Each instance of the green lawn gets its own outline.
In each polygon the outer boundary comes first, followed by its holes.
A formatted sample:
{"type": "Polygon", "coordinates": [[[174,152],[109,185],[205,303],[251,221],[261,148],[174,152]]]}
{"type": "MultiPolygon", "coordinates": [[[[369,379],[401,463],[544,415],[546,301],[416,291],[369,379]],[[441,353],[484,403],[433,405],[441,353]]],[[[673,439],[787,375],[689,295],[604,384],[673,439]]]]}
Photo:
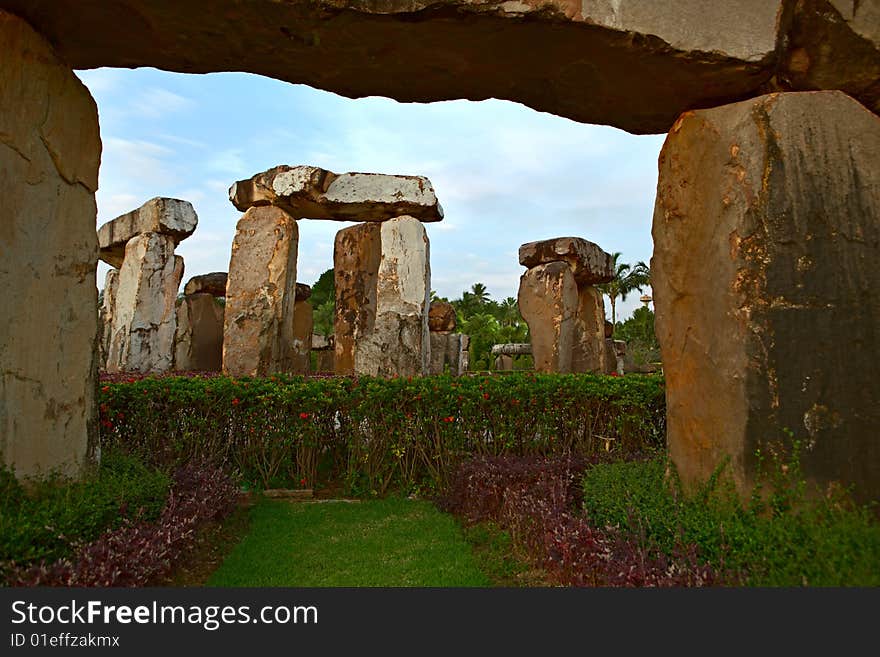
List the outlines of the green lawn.
{"type": "Polygon", "coordinates": [[[357,502],[300,503],[262,499],[251,510],[251,530],[207,582],[209,586],[379,587],[489,586],[490,582],[475,562],[471,548],[453,517],[441,512],[428,502],[396,498],[357,502]]]}

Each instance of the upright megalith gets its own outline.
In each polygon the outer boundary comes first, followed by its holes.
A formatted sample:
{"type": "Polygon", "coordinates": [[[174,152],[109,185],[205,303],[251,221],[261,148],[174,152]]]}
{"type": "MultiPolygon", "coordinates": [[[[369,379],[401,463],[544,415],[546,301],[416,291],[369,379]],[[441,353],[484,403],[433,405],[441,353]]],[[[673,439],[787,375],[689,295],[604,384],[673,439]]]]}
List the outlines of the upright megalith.
{"type": "Polygon", "coordinates": [[[336,371],[340,374],[365,374],[375,376],[410,376],[428,374],[430,362],[430,341],[428,323],[430,288],[430,261],[428,236],[423,225],[416,217],[402,216],[376,224],[362,224],[340,231],[337,235],[334,256],[336,299],[335,333],[336,341],[336,371]]]}
{"type": "Polygon", "coordinates": [[[126,245],[124,258],[119,273],[111,325],[106,367],[108,372],[128,371],[146,373],[167,372],[173,368],[176,325],[176,300],[184,270],[183,259],[174,254],[175,242],[173,237],[156,233],[144,233],[129,240],[126,245]]]}
{"type": "Polygon", "coordinates": [[[802,444],[801,464],[806,475],[821,484],[836,480],[855,485],[859,499],[880,498],[880,443],[875,436],[880,417],[880,331],[880,183],[880,119],[842,92],[776,93],[749,101],[684,114],[670,131],[660,156],[658,190],[654,216],[652,273],[656,323],[666,379],[668,440],[671,457],[685,483],[699,482],[729,457],[728,470],[744,493],[755,478],[756,448],[792,433],[802,444]]]}
{"type": "Polygon", "coordinates": [[[183,272],[183,259],[173,254],[177,244],[194,232],[199,220],[191,203],[179,199],[156,197],[138,208],[106,223],[98,229],[99,258],[119,269],[117,288],[111,298],[105,314],[110,317],[108,331],[105,367],[108,372],[128,371],[161,373],[171,370],[174,366],[177,317],[175,303],[183,272]]]}
{"type": "Polygon", "coordinates": [[[274,373],[291,371],[293,354],[291,337],[293,333],[298,237],[297,222],[282,209],[270,206],[249,208],[238,222],[232,247],[226,291],[222,366],[224,373],[234,376],[262,376],[274,373]]]}
{"type": "Polygon", "coordinates": [[[282,208],[295,218],[325,219],[341,221],[356,221],[379,222],[405,215],[412,216],[422,221],[441,221],[443,212],[430,181],[423,176],[406,176],[371,173],[349,173],[337,174],[317,167],[306,165],[294,166],[280,165],[247,179],[234,183],[229,190],[229,199],[237,209],[244,211],[252,207],[271,205],[282,208]]]}
{"type": "Polygon", "coordinates": [[[77,476],[97,452],[97,418],[95,401],[97,368],[96,199],[101,148],[96,105],[85,87],[55,52],[52,45],[19,17],[0,11],[0,220],[0,382],[0,459],[20,477],[58,473],[77,476]]]}
{"type": "Polygon", "coordinates": [[[110,268],[107,272],[101,302],[99,309],[99,337],[100,347],[99,368],[106,370],[106,365],[112,332],[113,315],[116,307],[116,296],[118,288],[119,278],[119,270],[110,268]]]}
{"type": "Polygon", "coordinates": [[[435,301],[430,303],[428,318],[428,322],[430,334],[430,374],[435,375],[447,372],[455,376],[462,376],[469,369],[469,348],[470,342],[468,334],[455,333],[457,320],[455,308],[450,303],[443,301],[435,301]]]}
{"type": "Polygon", "coordinates": [[[158,233],[171,238],[175,246],[182,240],[187,238],[195,231],[198,221],[196,213],[190,202],[171,198],[156,197],[148,201],[140,207],[116,218],[100,227],[98,231],[99,257],[114,268],[122,267],[126,244],[133,238],[144,233],[158,233]]]}
{"type": "Polygon", "coordinates": [[[222,367],[223,330],[225,309],[218,299],[225,298],[227,274],[223,271],[192,277],[184,287],[184,296],[177,301],[177,322],[174,353],[174,368],[179,371],[219,371],[222,367]]]}
{"type": "Polygon", "coordinates": [[[614,274],[613,257],[595,244],[578,237],[563,237],[523,244],[519,250],[520,264],[529,268],[520,281],[520,310],[530,329],[534,350],[535,368],[539,371],[564,372],[604,372],[607,353],[605,338],[605,318],[603,296],[594,285],[610,281],[614,274]],[[573,289],[576,299],[574,312],[570,308],[570,294],[573,289]]]}
{"type": "Polygon", "coordinates": [[[311,287],[302,283],[296,283],[295,290],[295,302],[294,309],[292,341],[291,347],[292,351],[291,372],[297,374],[306,375],[311,371],[310,363],[313,329],[313,308],[309,299],[311,295],[311,287]]]}

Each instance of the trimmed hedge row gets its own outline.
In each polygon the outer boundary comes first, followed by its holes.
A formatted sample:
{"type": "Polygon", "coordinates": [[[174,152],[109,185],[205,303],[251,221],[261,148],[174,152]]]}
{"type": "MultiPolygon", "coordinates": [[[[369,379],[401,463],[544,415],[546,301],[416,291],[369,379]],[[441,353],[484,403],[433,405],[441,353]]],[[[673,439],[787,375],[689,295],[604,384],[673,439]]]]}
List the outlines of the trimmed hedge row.
{"type": "Polygon", "coordinates": [[[349,494],[383,495],[390,490],[416,491],[444,486],[453,467],[464,458],[480,455],[541,455],[641,449],[665,443],[665,402],[662,378],[651,376],[613,377],[593,375],[514,374],[499,376],[400,378],[393,379],[355,378],[304,379],[300,377],[241,378],[148,378],[136,382],[104,384],[100,392],[102,446],[122,445],[159,464],[170,465],[208,456],[236,469],[250,483],[261,488],[282,485],[317,486],[329,481],[342,482],[349,494]]]}

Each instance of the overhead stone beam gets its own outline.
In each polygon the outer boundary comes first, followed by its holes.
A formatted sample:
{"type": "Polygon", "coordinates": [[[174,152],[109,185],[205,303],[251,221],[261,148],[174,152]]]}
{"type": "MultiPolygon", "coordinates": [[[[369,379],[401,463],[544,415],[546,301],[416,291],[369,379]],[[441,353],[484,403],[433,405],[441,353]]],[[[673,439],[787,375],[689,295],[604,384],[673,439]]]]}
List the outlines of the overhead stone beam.
{"type": "Polygon", "coordinates": [[[519,263],[528,268],[559,261],[568,263],[579,285],[592,285],[610,282],[614,275],[613,257],[591,241],[575,237],[562,237],[527,243],[519,247],[519,263]]]}
{"type": "Polygon", "coordinates": [[[215,297],[226,297],[226,287],[228,276],[227,272],[214,272],[192,277],[186,284],[184,290],[185,295],[204,293],[210,294],[215,297]]]}
{"type": "Polygon", "coordinates": [[[156,233],[166,235],[172,238],[175,245],[193,234],[199,221],[191,202],[170,198],[157,197],[148,201],[135,210],[122,215],[102,225],[98,230],[99,258],[117,269],[122,266],[126,243],[136,236],[148,233],[156,233]]]}
{"type": "Polygon", "coordinates": [[[305,165],[296,166],[280,165],[245,180],[237,181],[229,190],[229,199],[238,210],[245,211],[252,207],[272,205],[283,209],[294,218],[327,219],[343,221],[373,222],[389,220],[406,214],[424,222],[442,221],[443,212],[431,183],[426,177],[363,173],[349,173],[337,174],[317,167],[305,165]]]}
{"type": "Polygon", "coordinates": [[[528,355],[532,354],[532,347],[530,343],[505,343],[503,344],[497,344],[493,345],[491,351],[492,355],[528,355]]]}

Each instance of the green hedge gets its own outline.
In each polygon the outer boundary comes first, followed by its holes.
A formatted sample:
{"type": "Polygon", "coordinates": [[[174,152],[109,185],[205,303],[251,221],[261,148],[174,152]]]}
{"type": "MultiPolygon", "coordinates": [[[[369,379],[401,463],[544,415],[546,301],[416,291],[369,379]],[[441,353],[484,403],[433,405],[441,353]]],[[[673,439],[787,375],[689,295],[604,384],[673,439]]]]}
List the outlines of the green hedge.
{"type": "Polygon", "coordinates": [[[49,480],[32,484],[27,492],[8,469],[0,469],[0,577],[13,563],[21,565],[45,560],[49,562],[71,555],[78,546],[96,539],[105,531],[117,526],[126,518],[152,520],[158,516],[167,498],[170,480],[166,474],[148,467],[138,459],[115,450],[105,451],[100,467],[80,482],[49,480]]]}
{"type": "Polygon", "coordinates": [[[343,482],[349,494],[383,494],[392,489],[410,491],[443,485],[450,469],[463,457],[484,454],[548,454],[568,451],[631,450],[663,445],[665,433],[664,389],[661,377],[515,374],[453,378],[446,376],[407,379],[274,377],[262,379],[198,378],[149,378],[137,382],[106,384],[101,390],[102,445],[120,444],[160,463],[177,463],[195,456],[210,456],[236,468],[246,480],[258,487],[298,485],[309,488],[331,480],[343,482]]]}

